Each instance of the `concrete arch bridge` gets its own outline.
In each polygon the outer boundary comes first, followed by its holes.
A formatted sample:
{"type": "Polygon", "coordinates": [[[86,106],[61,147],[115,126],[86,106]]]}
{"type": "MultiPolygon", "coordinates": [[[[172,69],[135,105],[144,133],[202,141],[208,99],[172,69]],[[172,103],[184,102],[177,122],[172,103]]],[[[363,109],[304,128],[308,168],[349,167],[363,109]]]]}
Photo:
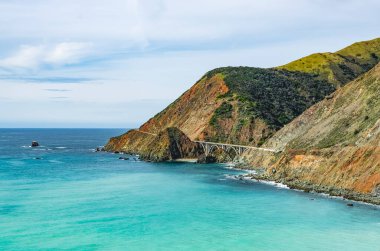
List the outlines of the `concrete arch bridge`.
{"type": "Polygon", "coordinates": [[[246,150],[253,149],[263,151],[274,152],[274,153],[279,152],[273,149],[256,147],[250,146],[231,144],[221,143],[202,141],[193,141],[201,145],[204,151],[206,156],[208,156],[216,149],[220,149],[226,152],[227,153],[231,151],[232,149],[236,154],[236,156],[241,156],[246,150]]]}

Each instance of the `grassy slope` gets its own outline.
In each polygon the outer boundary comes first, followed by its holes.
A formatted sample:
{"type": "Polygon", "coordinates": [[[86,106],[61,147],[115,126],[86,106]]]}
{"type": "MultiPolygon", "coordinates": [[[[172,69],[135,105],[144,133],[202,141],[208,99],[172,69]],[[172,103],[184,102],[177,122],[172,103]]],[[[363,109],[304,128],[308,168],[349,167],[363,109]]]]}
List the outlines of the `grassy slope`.
{"type": "Polygon", "coordinates": [[[367,71],[379,62],[380,54],[380,38],[356,43],[334,53],[316,53],[294,61],[282,66],[278,67],[279,69],[283,69],[291,71],[297,71],[317,74],[337,86],[340,86],[354,79],[359,75],[367,71]]]}

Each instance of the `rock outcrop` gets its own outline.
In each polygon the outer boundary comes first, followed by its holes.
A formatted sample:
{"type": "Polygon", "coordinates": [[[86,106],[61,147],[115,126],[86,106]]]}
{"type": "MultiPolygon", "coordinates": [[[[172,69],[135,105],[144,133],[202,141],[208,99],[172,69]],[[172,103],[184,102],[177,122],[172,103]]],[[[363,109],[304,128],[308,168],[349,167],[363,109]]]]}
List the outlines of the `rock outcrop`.
{"type": "Polygon", "coordinates": [[[105,148],[108,151],[119,151],[134,154],[139,154],[141,159],[152,161],[165,161],[183,158],[197,158],[197,156],[201,155],[203,151],[201,147],[196,143],[192,142],[182,131],[174,127],[169,127],[160,132],[156,135],[134,130],[115,138],[112,138],[105,148]]]}
{"type": "Polygon", "coordinates": [[[40,144],[36,141],[32,141],[31,146],[32,147],[38,147],[39,145],[40,144]]]}

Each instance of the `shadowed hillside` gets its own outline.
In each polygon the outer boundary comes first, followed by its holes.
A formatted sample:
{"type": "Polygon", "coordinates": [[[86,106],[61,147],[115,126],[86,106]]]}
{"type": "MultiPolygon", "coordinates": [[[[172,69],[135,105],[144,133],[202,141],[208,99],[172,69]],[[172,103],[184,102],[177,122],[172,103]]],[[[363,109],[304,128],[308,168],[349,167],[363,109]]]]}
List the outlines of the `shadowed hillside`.
{"type": "Polygon", "coordinates": [[[258,153],[253,151],[246,153],[245,157],[252,166],[261,166],[266,168],[267,178],[277,180],[303,189],[321,191],[336,195],[345,196],[380,204],[380,64],[367,73],[361,76],[310,108],[297,118],[280,130],[266,143],[264,147],[282,149],[283,153],[275,155],[258,153]]]}

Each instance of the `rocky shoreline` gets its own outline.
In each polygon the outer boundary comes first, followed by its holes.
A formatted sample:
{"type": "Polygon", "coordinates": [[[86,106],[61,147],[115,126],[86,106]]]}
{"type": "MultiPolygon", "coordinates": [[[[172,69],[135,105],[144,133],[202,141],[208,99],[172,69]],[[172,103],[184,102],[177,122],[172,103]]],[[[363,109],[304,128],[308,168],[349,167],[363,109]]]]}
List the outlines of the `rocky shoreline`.
{"type": "MultiPolygon", "coordinates": [[[[270,176],[265,168],[254,168],[246,163],[242,162],[238,162],[238,163],[230,165],[231,168],[238,170],[242,170],[251,171],[250,173],[236,176],[238,179],[245,180],[253,180],[270,182],[274,182],[280,184],[286,185],[289,189],[298,190],[302,191],[306,193],[312,193],[325,194],[329,196],[341,198],[358,202],[362,202],[378,206],[380,205],[380,197],[372,194],[365,194],[356,192],[346,189],[328,186],[314,184],[310,182],[288,178],[275,178],[270,176]]],[[[200,163],[208,163],[201,159],[189,158],[181,158],[174,160],[167,160],[164,162],[177,162],[200,163]]],[[[119,153],[135,155],[135,153],[120,151],[122,152],[114,152],[119,153]]],[[[153,161],[149,159],[138,157],[142,160],[144,161],[151,162],[153,161]]],[[[222,162],[218,162],[221,164],[226,164],[228,163],[222,162]]]]}
{"type": "Polygon", "coordinates": [[[241,175],[237,178],[241,179],[273,182],[285,185],[290,189],[302,191],[306,193],[311,193],[326,194],[333,197],[341,197],[341,198],[354,201],[367,203],[373,205],[380,206],[380,197],[375,195],[358,193],[350,190],[328,186],[319,185],[299,180],[280,178],[282,179],[276,179],[271,177],[261,168],[254,169],[246,166],[238,165],[235,169],[254,171],[256,171],[248,174],[241,175]]]}

